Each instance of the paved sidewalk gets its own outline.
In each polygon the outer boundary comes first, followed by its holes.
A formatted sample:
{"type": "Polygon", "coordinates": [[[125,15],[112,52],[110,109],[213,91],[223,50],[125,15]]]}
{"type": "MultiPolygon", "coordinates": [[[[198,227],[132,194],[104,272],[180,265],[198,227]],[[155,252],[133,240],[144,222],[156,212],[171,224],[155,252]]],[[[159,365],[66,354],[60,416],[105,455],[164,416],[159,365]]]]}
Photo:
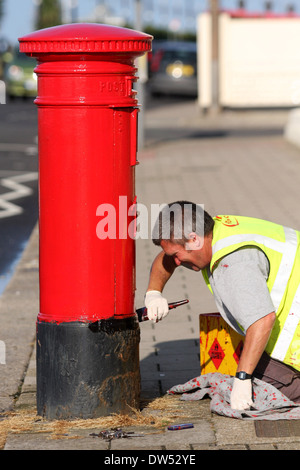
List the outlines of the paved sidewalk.
{"type": "MultiPolygon", "coordinates": [[[[285,433],[279,429],[277,438],[270,432],[271,437],[258,437],[254,422],[231,419],[211,414],[209,398],[198,402],[182,402],[178,397],[164,395],[171,386],[185,382],[200,374],[199,343],[199,314],[216,311],[215,304],[199,273],[194,273],[179,267],[164,291],[169,301],[189,298],[189,304],[171,312],[166,319],[157,324],[146,322],[141,324],[140,362],[142,386],[142,411],[133,423],[121,427],[125,430],[143,433],[144,437],[106,441],[92,435],[103,429],[97,421],[87,423],[87,427],[73,423],[56,423],[51,426],[35,415],[35,322],[38,311],[38,233],[36,228],[14,277],[0,300],[1,340],[6,342],[6,365],[0,365],[0,412],[14,408],[15,414],[10,419],[6,437],[0,433],[0,446],[6,450],[49,449],[151,450],[184,451],[231,449],[238,450],[285,450],[300,449],[300,435],[289,430],[285,433]],[[157,427],[155,421],[160,418],[175,422],[192,422],[195,428],[181,431],[167,431],[165,426],[157,427]],[[23,424],[18,428],[18,416],[22,416],[23,424]]],[[[240,214],[267,219],[300,229],[299,195],[300,171],[300,150],[287,143],[281,134],[287,119],[287,111],[237,112],[227,111],[220,115],[201,116],[193,101],[152,110],[146,113],[147,147],[138,153],[140,163],[136,171],[136,191],[139,202],[145,204],[150,212],[151,204],[160,204],[183,199],[203,204],[210,214],[240,214]]],[[[149,240],[137,240],[137,282],[136,307],[142,306],[151,263],[158,250],[149,240]]],[[[0,419],[0,432],[8,421],[0,419]]]]}

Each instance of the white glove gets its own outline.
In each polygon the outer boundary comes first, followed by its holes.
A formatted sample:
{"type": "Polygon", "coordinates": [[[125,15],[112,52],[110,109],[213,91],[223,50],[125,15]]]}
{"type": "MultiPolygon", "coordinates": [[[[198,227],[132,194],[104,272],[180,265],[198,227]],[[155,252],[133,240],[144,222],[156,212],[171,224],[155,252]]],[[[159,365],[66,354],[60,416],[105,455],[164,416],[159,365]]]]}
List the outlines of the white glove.
{"type": "Polygon", "coordinates": [[[145,298],[145,305],[147,309],[147,313],[149,320],[151,320],[155,323],[163,319],[169,313],[169,309],[167,300],[162,295],[160,291],[155,290],[151,290],[146,293],[145,298]]]}
{"type": "Polygon", "coordinates": [[[231,408],[238,410],[244,410],[248,409],[253,405],[252,396],[252,383],[251,379],[242,380],[235,377],[234,379],[233,386],[231,394],[231,408]]]}

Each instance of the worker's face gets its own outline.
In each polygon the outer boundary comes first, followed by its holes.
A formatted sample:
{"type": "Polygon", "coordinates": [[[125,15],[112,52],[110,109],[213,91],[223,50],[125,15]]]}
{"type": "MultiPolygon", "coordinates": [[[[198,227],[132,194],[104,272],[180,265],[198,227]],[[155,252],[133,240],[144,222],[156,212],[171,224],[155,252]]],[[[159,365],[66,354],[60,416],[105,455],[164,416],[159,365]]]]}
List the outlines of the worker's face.
{"type": "Polygon", "coordinates": [[[176,265],[179,266],[181,265],[187,268],[191,269],[195,271],[199,271],[209,265],[211,258],[211,244],[207,240],[197,236],[195,236],[183,246],[179,244],[173,243],[168,240],[162,240],[161,247],[166,255],[172,257],[176,265]]]}

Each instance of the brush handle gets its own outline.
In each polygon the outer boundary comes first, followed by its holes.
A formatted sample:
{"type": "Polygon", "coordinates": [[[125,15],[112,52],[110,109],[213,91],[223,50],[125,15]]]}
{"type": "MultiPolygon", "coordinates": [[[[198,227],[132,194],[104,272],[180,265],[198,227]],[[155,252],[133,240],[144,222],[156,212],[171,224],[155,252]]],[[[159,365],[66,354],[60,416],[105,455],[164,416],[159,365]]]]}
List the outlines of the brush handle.
{"type": "MultiPolygon", "coordinates": [[[[148,316],[147,315],[147,308],[145,307],[143,307],[136,310],[136,315],[137,313],[139,322],[141,322],[149,320],[148,316]]],[[[176,308],[189,302],[188,298],[180,301],[170,303],[168,304],[169,308],[169,310],[176,308]]]]}

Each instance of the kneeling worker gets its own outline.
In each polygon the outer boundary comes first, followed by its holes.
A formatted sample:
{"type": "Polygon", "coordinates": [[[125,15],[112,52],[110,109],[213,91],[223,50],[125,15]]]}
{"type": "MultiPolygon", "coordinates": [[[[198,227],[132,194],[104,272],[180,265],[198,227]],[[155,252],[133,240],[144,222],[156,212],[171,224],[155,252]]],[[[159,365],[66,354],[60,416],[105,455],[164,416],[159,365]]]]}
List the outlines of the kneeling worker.
{"type": "Polygon", "coordinates": [[[200,206],[188,201],[179,201],[167,205],[162,209],[154,227],[152,236],[154,244],[163,248],[152,264],[145,300],[149,319],[155,322],[162,320],[168,313],[168,303],[162,294],[164,287],[177,267],[181,265],[195,271],[201,271],[206,282],[214,297],[218,310],[226,322],[239,333],[245,336],[244,344],[233,385],[231,396],[231,408],[240,410],[247,409],[252,405],[252,377],[256,377],[276,387],[291,400],[300,403],[300,232],[271,222],[253,218],[238,216],[218,216],[213,218],[200,206]]]}

